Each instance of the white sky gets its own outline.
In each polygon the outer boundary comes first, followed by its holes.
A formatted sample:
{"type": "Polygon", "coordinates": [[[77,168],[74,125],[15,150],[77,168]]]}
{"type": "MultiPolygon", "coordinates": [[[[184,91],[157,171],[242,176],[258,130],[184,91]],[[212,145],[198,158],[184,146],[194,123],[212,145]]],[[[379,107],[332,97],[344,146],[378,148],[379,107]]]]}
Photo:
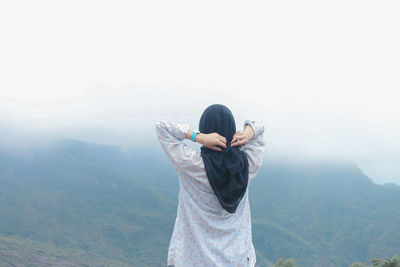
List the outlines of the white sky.
{"type": "Polygon", "coordinates": [[[270,151],[323,156],[327,155],[354,160],[376,182],[400,182],[400,106],[397,92],[400,87],[400,1],[348,1],[200,1],[7,1],[0,2],[0,123],[40,134],[43,130],[90,141],[109,143],[132,143],[145,135],[150,141],[155,136],[146,134],[153,126],[155,120],[166,118],[190,122],[195,127],[204,108],[211,103],[227,104],[236,115],[239,125],[249,116],[264,119],[270,151]]]}

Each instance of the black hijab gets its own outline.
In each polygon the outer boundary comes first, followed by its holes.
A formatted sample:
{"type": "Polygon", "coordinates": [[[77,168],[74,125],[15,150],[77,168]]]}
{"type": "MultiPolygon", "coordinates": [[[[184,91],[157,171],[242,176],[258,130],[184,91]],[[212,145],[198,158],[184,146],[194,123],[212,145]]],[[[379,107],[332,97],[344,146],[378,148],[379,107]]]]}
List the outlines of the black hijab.
{"type": "Polygon", "coordinates": [[[246,191],[248,183],[248,161],[245,153],[239,150],[239,146],[230,147],[230,143],[236,131],[236,127],[234,118],[231,112],[226,106],[219,104],[215,104],[206,108],[200,119],[199,126],[199,131],[206,134],[216,132],[226,138],[226,142],[227,148],[222,151],[213,150],[204,146],[201,147],[201,154],[209,182],[215,193],[222,207],[230,213],[235,213],[237,207],[244,195],[246,191]]]}

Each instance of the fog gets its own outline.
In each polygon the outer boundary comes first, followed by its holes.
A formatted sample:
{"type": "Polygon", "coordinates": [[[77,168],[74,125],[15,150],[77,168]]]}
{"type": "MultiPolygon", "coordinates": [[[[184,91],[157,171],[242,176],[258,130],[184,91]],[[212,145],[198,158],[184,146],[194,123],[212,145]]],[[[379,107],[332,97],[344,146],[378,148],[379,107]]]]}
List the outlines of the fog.
{"type": "Polygon", "coordinates": [[[166,119],[189,124],[196,129],[202,112],[209,104],[218,103],[227,105],[233,112],[239,130],[247,118],[261,119],[265,124],[266,154],[300,157],[326,157],[353,161],[377,183],[392,182],[400,183],[400,110],[397,92],[400,87],[400,51],[400,18],[398,14],[400,7],[398,1],[337,1],[330,3],[315,1],[265,3],[257,1],[245,4],[228,1],[194,3],[181,1],[109,2],[84,1],[63,3],[49,1],[27,2],[2,3],[0,7],[0,29],[3,38],[0,44],[0,145],[9,148],[39,143],[47,138],[62,136],[97,143],[116,144],[126,146],[159,146],[153,127],[158,120],[166,119]]]}
{"type": "Polygon", "coordinates": [[[1,128],[4,135],[10,137],[6,140],[8,145],[21,145],[21,140],[35,142],[42,137],[53,137],[62,136],[97,143],[127,146],[159,146],[154,129],[155,124],[158,120],[165,119],[182,123],[187,123],[194,129],[198,129],[198,121],[203,110],[211,103],[223,103],[231,109],[236,119],[237,129],[242,129],[244,120],[252,118],[262,120],[265,125],[266,152],[274,155],[296,157],[320,157],[355,161],[363,171],[377,182],[397,182],[399,172],[398,163],[400,159],[398,152],[400,148],[399,129],[394,117],[388,116],[384,119],[374,116],[373,112],[361,112],[337,107],[322,105],[302,105],[282,102],[279,106],[275,105],[275,100],[266,92],[257,92],[245,99],[239,99],[235,96],[230,96],[225,93],[211,92],[204,90],[202,95],[198,90],[187,95],[187,90],[149,88],[145,89],[130,89],[114,90],[98,89],[81,98],[50,104],[28,104],[19,102],[1,101],[1,128]],[[255,98],[264,99],[263,103],[255,98]]]}

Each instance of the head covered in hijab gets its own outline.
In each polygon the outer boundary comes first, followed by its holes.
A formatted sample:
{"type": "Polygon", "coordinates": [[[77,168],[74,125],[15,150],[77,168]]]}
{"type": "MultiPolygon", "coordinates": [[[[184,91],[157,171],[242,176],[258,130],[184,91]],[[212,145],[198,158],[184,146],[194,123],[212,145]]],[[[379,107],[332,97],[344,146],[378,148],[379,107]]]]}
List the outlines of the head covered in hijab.
{"type": "Polygon", "coordinates": [[[226,138],[227,149],[221,147],[224,151],[219,151],[213,150],[204,146],[201,147],[201,154],[209,182],[217,197],[222,207],[229,213],[235,213],[238,206],[246,191],[248,183],[248,161],[244,152],[239,150],[239,146],[232,147],[230,143],[236,131],[236,127],[234,118],[231,112],[226,106],[219,104],[213,104],[206,108],[200,119],[199,126],[199,132],[206,134],[216,132],[226,138]]]}

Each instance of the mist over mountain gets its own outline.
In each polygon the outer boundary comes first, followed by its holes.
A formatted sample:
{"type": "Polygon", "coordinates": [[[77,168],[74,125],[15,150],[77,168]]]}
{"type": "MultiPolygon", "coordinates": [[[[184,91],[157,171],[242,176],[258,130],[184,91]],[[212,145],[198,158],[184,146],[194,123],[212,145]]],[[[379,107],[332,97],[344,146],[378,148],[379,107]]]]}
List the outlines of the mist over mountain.
{"type": "MultiPolygon", "coordinates": [[[[32,146],[27,144],[16,149],[0,149],[0,244],[0,264],[21,264],[30,260],[34,262],[41,250],[46,256],[35,262],[45,266],[58,259],[67,262],[71,265],[103,266],[164,266],[177,208],[179,187],[178,176],[160,147],[126,147],[94,144],[72,139],[56,138],[32,146]]],[[[389,184],[382,186],[374,183],[353,163],[318,159],[296,160],[288,158],[277,158],[267,152],[263,167],[249,186],[253,228],[253,240],[257,255],[257,266],[265,266],[281,257],[294,257],[299,266],[347,266],[356,261],[369,262],[371,257],[390,257],[400,250],[400,209],[400,186],[389,184]]]]}

